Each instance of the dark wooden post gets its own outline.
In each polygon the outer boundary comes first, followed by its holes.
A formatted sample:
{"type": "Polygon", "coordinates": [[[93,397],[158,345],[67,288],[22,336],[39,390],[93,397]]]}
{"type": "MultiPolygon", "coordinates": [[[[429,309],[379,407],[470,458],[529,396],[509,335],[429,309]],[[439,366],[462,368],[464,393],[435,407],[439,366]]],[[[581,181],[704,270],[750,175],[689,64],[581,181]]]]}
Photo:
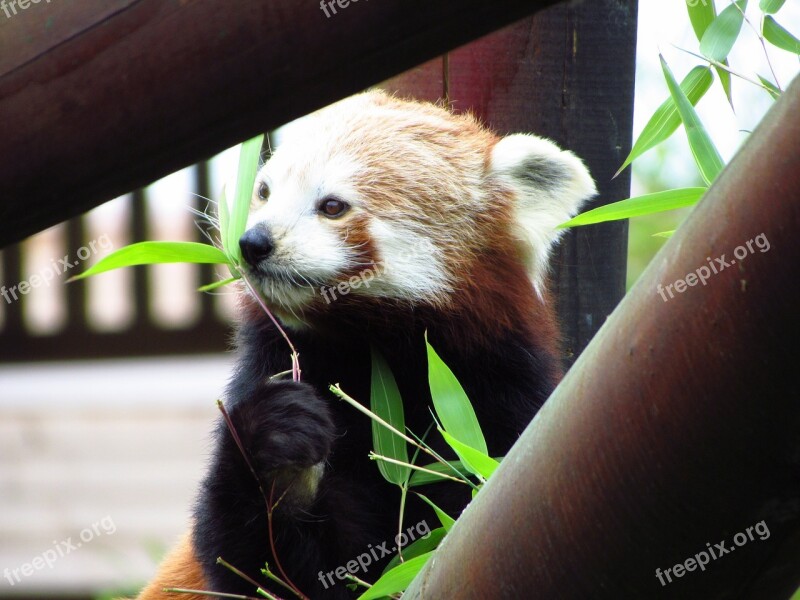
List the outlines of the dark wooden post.
{"type": "MultiPolygon", "coordinates": [[[[427,100],[445,98],[458,110],[471,110],[499,133],[531,132],[548,137],[584,158],[598,185],[599,195],[588,208],[627,198],[630,188],[630,170],[612,181],[612,177],[631,148],[637,24],[637,0],[601,0],[555,6],[450,53],[446,58],[433,61],[384,84],[387,89],[427,100]]],[[[564,343],[565,367],[570,366],[625,294],[627,251],[627,221],[568,231],[555,260],[554,282],[564,343]]]]}
{"type": "MultiPolygon", "coordinates": [[[[535,61],[530,68],[528,92],[534,96],[537,110],[527,112],[523,119],[536,131],[555,140],[584,159],[597,183],[599,195],[586,209],[627,198],[630,192],[630,169],[615,179],[611,179],[630,151],[632,140],[638,1],[599,0],[553,7],[534,17],[531,37],[536,40],[535,61]]],[[[622,221],[575,229],[565,236],[555,263],[555,283],[558,294],[558,309],[564,337],[565,366],[571,366],[625,294],[628,222],[622,221]]]]}

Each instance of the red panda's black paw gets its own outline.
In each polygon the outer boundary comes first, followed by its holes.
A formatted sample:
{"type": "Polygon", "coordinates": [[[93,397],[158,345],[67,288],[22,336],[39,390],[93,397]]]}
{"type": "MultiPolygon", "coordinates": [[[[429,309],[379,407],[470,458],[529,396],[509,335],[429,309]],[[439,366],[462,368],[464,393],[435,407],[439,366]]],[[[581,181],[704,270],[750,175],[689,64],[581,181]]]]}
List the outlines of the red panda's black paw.
{"type": "Polygon", "coordinates": [[[260,476],[276,476],[275,471],[301,471],[321,463],[328,457],[335,434],[334,426],[326,402],[318,396],[313,387],[301,382],[266,382],[254,390],[250,397],[238,399],[228,411],[235,430],[254,467],[260,476]]]}

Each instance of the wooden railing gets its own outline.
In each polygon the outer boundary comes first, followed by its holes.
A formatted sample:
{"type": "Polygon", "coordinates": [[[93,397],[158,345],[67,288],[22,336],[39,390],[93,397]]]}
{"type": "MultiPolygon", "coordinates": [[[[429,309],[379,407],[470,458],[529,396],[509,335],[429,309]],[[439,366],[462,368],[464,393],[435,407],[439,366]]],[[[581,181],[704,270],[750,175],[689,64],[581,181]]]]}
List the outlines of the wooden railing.
{"type": "MultiPolygon", "coordinates": [[[[32,292],[39,291],[30,288],[44,273],[29,273],[23,267],[26,249],[37,242],[36,237],[23,244],[12,245],[2,252],[3,292],[0,303],[3,318],[0,330],[4,344],[0,345],[0,362],[103,358],[218,352],[225,349],[230,333],[230,324],[219,304],[219,296],[197,293],[195,313],[189,322],[174,326],[155,318],[154,298],[163,291],[154,289],[146,267],[131,268],[131,281],[114,298],[124,297],[133,308],[133,316],[118,326],[101,330],[94,323],[89,296],[98,290],[90,290],[91,280],[66,284],[66,279],[86,266],[94,257],[81,261],[88,253],[89,243],[97,242],[87,229],[87,216],[79,216],[59,226],[62,230],[57,251],[45,268],[63,271],[62,257],[75,267],[65,273],[49,273],[48,287],[62,286],[59,296],[63,306],[61,322],[43,333],[32,326],[30,315],[32,292]],[[75,256],[79,249],[88,249],[80,256],[75,256]]],[[[148,213],[148,191],[145,187],[128,196],[129,217],[124,238],[129,241],[140,241],[151,238],[150,225],[158,215],[148,213]]],[[[192,193],[196,199],[193,207],[201,213],[207,209],[207,198],[212,198],[209,182],[209,163],[203,162],[193,168],[192,193]]],[[[214,281],[217,275],[211,265],[184,265],[191,270],[196,286],[214,281]]],[[[194,227],[194,241],[207,241],[199,227],[194,227]]],[[[196,218],[187,209],[186,219],[196,218]]]]}

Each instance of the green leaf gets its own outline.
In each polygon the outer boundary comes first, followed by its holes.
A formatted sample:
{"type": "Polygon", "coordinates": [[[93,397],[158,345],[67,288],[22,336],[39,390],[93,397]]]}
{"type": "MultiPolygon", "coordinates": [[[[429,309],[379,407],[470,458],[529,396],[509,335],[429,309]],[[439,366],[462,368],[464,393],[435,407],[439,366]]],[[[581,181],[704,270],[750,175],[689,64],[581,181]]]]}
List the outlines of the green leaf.
{"type": "MultiPolygon", "coordinates": [[[[642,131],[625,161],[615,175],[619,175],[631,162],[650,149],[668,139],[681,124],[681,119],[674,102],[670,96],[659,106],[642,131]]],[[[713,83],[713,74],[709,66],[696,66],[690,71],[681,84],[681,88],[694,106],[705,94],[713,83]]]]}
{"type": "MultiPolygon", "coordinates": [[[[402,555],[405,562],[420,555],[428,553],[436,549],[446,534],[446,530],[442,527],[432,530],[426,538],[421,538],[406,547],[402,551],[402,555]]],[[[399,555],[395,555],[384,570],[384,574],[401,563],[399,555]]]]}
{"type": "Polygon", "coordinates": [[[436,413],[445,430],[466,444],[487,454],[487,446],[472,405],[462,387],[450,369],[442,360],[426,339],[429,382],[432,399],[436,413]]]}
{"type": "Polygon", "coordinates": [[[200,292],[207,292],[212,291],[219,288],[237,281],[241,278],[239,277],[233,277],[219,281],[199,287],[197,291],[200,292]]]}
{"type": "Polygon", "coordinates": [[[767,89],[768,93],[776,100],[779,98],[782,92],[777,86],[767,79],[758,74],[758,77],[761,82],[767,89]]]}
{"type": "Polygon", "coordinates": [[[696,187],[698,188],[681,188],[654,193],[627,199],[602,206],[578,215],[572,219],[556,227],[562,228],[587,225],[651,214],[693,205],[700,199],[708,188],[696,187]]]}
{"type": "Polygon", "coordinates": [[[246,228],[246,224],[253,193],[264,136],[260,135],[243,143],[241,147],[235,196],[228,226],[226,251],[236,264],[240,264],[242,259],[239,241],[246,228]]]}
{"type": "Polygon", "coordinates": [[[429,552],[404,562],[393,569],[387,572],[378,579],[373,586],[360,596],[358,600],[375,600],[401,592],[405,590],[424,566],[429,558],[435,553],[429,552]]]}
{"type": "MultiPolygon", "coordinates": [[[[719,77],[719,80],[723,88],[723,90],[730,105],[733,109],[732,84],[732,77],[730,72],[722,68],[715,66],[715,69],[719,77]]],[[[729,66],[728,59],[720,62],[725,66],[729,66]]]]}
{"type": "Polygon", "coordinates": [[[423,495],[417,493],[418,496],[429,505],[433,509],[440,521],[442,525],[446,532],[449,532],[455,523],[455,520],[444,512],[444,511],[434,504],[430,499],[423,495]]]}
{"type": "Polygon", "coordinates": [[[486,480],[492,475],[500,463],[486,454],[464,444],[440,428],[439,430],[445,440],[458,455],[467,469],[474,474],[486,480]]]}
{"type": "MultiPolygon", "coordinates": [[[[714,0],[687,0],[686,4],[689,14],[690,20],[698,40],[701,41],[709,25],[713,22],[717,15],[714,0]]],[[[732,91],[732,79],[730,73],[724,69],[715,67],[721,85],[728,100],[729,104],[733,107],[732,91]]],[[[728,67],[728,61],[724,59],[721,63],[728,67]]]]}
{"type": "Polygon", "coordinates": [[[737,0],[722,11],[707,28],[702,37],[700,44],[700,51],[707,58],[721,62],[726,59],[737,39],[741,30],[744,18],[743,14],[747,6],[747,0],[737,0]]]}
{"type": "Polygon", "coordinates": [[[704,180],[709,185],[713,182],[724,167],[724,163],[716,147],[704,127],[692,105],[680,88],[664,58],[660,56],[663,72],[673,99],[676,105],[685,129],[692,154],[704,180]]]}
{"type": "Polygon", "coordinates": [[[670,230],[662,232],[656,233],[651,237],[670,238],[674,235],[675,231],[676,230],[670,230]]]}
{"type": "Polygon", "coordinates": [[[762,32],[765,39],[778,48],[788,51],[795,54],[800,54],[800,40],[793,35],[779,24],[770,16],[766,16],[763,21],[762,32]]]}
{"type": "Polygon", "coordinates": [[[85,272],[71,278],[70,282],[119,268],[138,265],[172,263],[223,264],[228,264],[228,258],[221,250],[208,244],[192,242],[163,242],[148,241],[125,246],[103,258],[85,272]]]}
{"type": "Polygon", "coordinates": [[[702,38],[708,27],[714,20],[716,16],[716,10],[714,0],[687,0],[686,3],[691,23],[699,42],[702,38]]]}
{"type": "MultiPolygon", "coordinates": [[[[372,348],[371,400],[371,411],[377,415],[401,432],[405,431],[404,411],[401,396],[394,377],[387,363],[377,350],[372,348]]],[[[372,421],[372,427],[373,445],[376,453],[405,463],[409,462],[406,442],[376,421],[372,421]]],[[[391,483],[401,485],[408,480],[410,473],[410,468],[383,461],[378,461],[378,466],[384,478],[391,483]]]]}
{"type": "Polygon", "coordinates": [[[785,2],[785,0],[760,0],[759,6],[762,11],[767,14],[775,14],[781,9],[785,2]]]}

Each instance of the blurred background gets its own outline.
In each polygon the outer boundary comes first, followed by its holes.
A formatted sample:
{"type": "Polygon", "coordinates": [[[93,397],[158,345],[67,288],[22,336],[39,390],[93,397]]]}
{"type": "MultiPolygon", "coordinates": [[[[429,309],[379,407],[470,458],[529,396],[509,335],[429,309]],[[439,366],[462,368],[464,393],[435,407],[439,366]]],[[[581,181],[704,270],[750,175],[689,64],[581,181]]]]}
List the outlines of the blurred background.
{"type": "MultiPolygon", "coordinates": [[[[232,292],[225,289],[201,296],[195,288],[225,275],[205,267],[167,265],[110,272],[81,284],[65,285],[66,279],[141,233],[145,239],[200,240],[207,227],[193,210],[206,211],[207,198],[218,199],[224,183],[236,177],[237,150],[231,149],[207,162],[173,174],[140,192],[113,200],[69,224],[61,224],[3,252],[1,282],[7,289],[0,303],[0,331],[4,341],[0,353],[0,597],[89,598],[118,593],[132,593],[151,576],[164,552],[187,527],[194,494],[208,455],[210,427],[233,361],[227,350],[235,312],[232,292]],[[8,289],[22,281],[30,283],[30,292],[15,299],[8,289]]],[[[678,48],[696,51],[698,45],[685,11],[654,0],[640,3],[635,119],[634,131],[637,135],[668,93],[657,57],[661,51],[679,79],[700,61],[678,48]]],[[[766,91],[733,77],[733,110],[716,82],[698,107],[698,113],[727,161],[773,103],[766,91]]],[[[632,195],[701,184],[682,129],[669,140],[634,163],[632,195]]],[[[686,209],[631,220],[627,285],[631,286],[665,240],[652,234],[676,228],[691,210],[686,209]]],[[[729,59],[733,69],[750,76],[771,73],[755,32],[747,24],[729,59]]],[[[769,47],[772,68],[784,89],[800,69],[795,55],[769,47]]],[[[800,36],[800,3],[790,0],[780,12],[780,24],[800,36]]],[[[758,24],[758,6],[751,6],[747,14],[758,24]]]]}

